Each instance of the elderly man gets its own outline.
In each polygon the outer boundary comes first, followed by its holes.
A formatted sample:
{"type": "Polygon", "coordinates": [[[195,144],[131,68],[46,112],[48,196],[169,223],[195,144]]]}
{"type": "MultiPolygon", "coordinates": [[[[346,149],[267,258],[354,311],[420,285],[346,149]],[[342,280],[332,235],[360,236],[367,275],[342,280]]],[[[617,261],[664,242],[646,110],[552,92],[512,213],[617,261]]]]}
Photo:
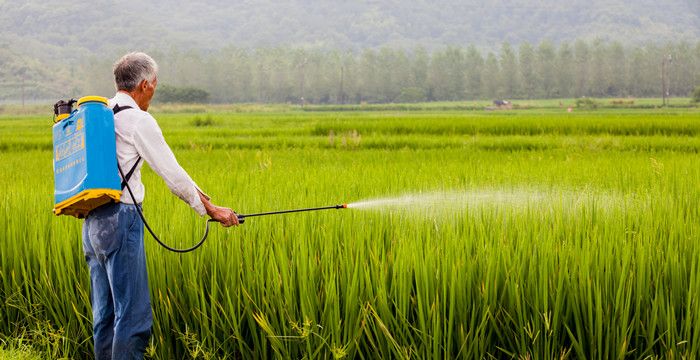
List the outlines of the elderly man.
{"type": "Polygon", "coordinates": [[[213,205],[179,164],[168,146],[156,121],[147,111],[157,86],[157,63],[145,53],[129,53],[114,63],[114,73],[117,93],[110,101],[110,107],[114,108],[117,156],[121,169],[130,172],[126,176],[135,198],[124,192],[120,203],[108,204],[92,211],[83,224],[83,248],[90,272],[94,348],[96,359],[141,359],[151,336],[152,318],[145,257],[143,224],[135,208],[143,202],[145,189],[141,179],[142,158],[164,180],[172,192],[188,204],[200,215],[208,215],[226,227],[239,224],[237,215],[230,209],[213,205]]]}

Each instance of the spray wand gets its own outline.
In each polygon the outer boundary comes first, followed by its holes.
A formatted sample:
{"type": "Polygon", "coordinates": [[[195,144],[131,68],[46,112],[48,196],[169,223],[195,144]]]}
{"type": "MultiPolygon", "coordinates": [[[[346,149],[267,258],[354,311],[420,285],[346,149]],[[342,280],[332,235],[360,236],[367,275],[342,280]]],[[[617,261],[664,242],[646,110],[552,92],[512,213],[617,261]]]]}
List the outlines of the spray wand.
{"type": "Polygon", "coordinates": [[[335,209],[343,209],[347,208],[347,204],[338,204],[340,205],[327,206],[323,207],[305,208],[289,210],[275,211],[258,213],[248,214],[238,214],[239,225],[240,224],[244,223],[245,219],[249,217],[254,217],[271,215],[292,213],[301,212],[313,211],[335,209]]]}

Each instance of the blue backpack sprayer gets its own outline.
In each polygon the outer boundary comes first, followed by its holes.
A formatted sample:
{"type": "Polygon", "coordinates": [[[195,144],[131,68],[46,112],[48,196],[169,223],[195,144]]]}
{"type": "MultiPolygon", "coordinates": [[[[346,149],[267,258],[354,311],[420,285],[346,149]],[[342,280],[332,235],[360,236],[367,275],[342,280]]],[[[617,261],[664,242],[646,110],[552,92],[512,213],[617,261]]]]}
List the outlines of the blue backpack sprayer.
{"type": "MultiPolygon", "coordinates": [[[[119,202],[124,188],[134,197],[128,182],[140,159],[126,174],[117,162],[116,149],[116,137],[114,129],[114,114],[131,107],[117,107],[110,109],[106,98],[98,96],[86,96],[78,100],[60,101],[54,105],[53,148],[53,164],[55,185],[54,192],[54,207],[53,211],[55,215],[68,215],[80,218],[86,218],[92,210],[109,203],[119,202]],[[77,102],[77,110],[72,109],[77,102]]],[[[207,219],[204,234],[199,242],[190,248],[180,249],[169,247],[157,237],[146,221],[141,209],[137,206],[138,212],[148,231],[159,244],[168,250],[181,253],[192,251],[201,246],[206,239],[209,231],[209,223],[216,220],[207,219]]],[[[237,214],[239,223],[243,223],[245,218],[287,213],[347,208],[347,204],[247,214],[237,214]]]]}

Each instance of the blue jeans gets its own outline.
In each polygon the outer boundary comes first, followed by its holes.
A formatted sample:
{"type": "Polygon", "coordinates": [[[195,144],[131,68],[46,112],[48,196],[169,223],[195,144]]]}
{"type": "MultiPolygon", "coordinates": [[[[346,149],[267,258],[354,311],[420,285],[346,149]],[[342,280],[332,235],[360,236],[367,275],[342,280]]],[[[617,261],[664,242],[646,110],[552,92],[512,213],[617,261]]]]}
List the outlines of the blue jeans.
{"type": "Polygon", "coordinates": [[[82,234],[83,248],[89,269],[91,281],[91,299],[93,315],[93,334],[95,359],[142,359],[151,334],[152,316],[145,258],[143,224],[137,212],[136,205],[114,203],[102,206],[90,212],[83,224],[82,234]]]}

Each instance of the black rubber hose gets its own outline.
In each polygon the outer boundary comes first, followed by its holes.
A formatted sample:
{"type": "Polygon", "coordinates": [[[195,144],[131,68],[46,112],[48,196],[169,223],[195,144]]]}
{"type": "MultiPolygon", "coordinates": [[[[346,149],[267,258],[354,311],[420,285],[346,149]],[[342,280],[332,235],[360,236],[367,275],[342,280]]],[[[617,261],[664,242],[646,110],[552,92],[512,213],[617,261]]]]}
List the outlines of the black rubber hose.
{"type": "MultiPolygon", "coordinates": [[[[209,231],[209,222],[216,222],[216,220],[212,219],[207,220],[204,234],[200,241],[192,247],[183,249],[172,248],[161,241],[156,235],[150,227],[147,222],[140,207],[136,204],[134,204],[140,217],[148,231],[156,241],[159,244],[166,249],[173,252],[180,253],[185,253],[193,251],[200,247],[205,241],[208,235],[209,231]]],[[[135,197],[127,181],[125,184],[128,191],[132,199],[135,203],[135,197]]],[[[118,163],[117,165],[118,169],[122,178],[125,178],[124,174],[118,163]]]]}

